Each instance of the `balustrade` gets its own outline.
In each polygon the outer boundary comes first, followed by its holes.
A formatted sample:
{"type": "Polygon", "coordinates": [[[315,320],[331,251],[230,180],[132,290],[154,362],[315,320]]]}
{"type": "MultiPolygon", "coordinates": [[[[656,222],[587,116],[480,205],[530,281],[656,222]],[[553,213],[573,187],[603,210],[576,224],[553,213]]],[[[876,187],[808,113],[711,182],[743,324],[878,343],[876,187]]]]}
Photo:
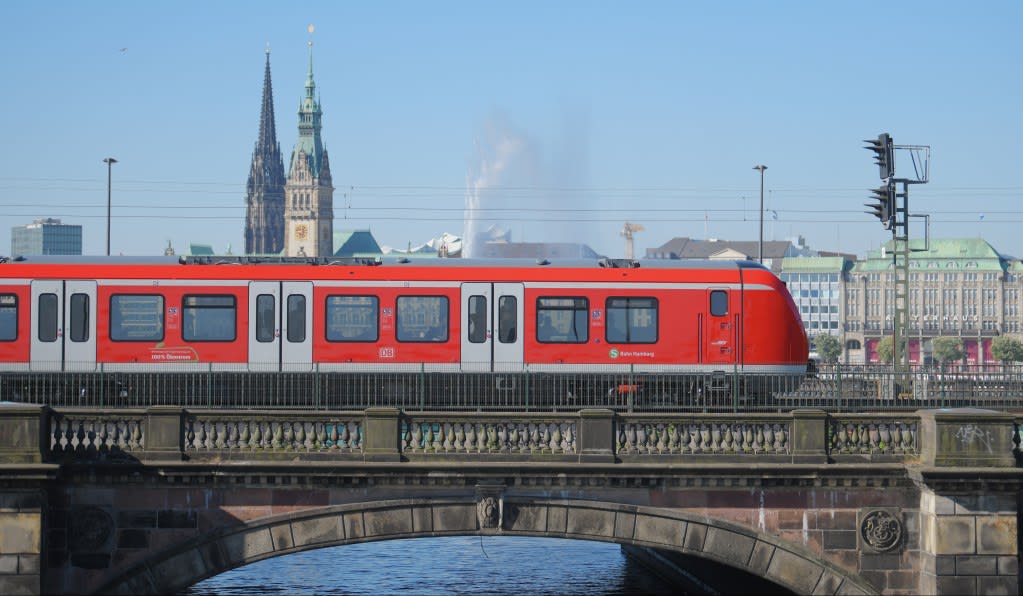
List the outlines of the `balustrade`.
{"type": "Polygon", "coordinates": [[[434,419],[416,417],[406,419],[401,430],[402,451],[408,453],[440,453],[573,454],[578,452],[576,442],[578,423],[574,420],[542,420],[530,421],[496,420],[478,421],[466,417],[434,419]]]}
{"type": "Polygon", "coordinates": [[[829,446],[832,453],[849,454],[861,453],[904,454],[917,454],[917,425],[916,421],[882,420],[862,421],[831,419],[829,429],[829,446]]]}
{"type": "Polygon", "coordinates": [[[50,420],[51,429],[49,446],[52,453],[59,456],[68,455],[94,457],[113,456],[145,450],[145,432],[144,417],[140,415],[54,413],[50,420]]]}
{"type": "Polygon", "coordinates": [[[268,418],[261,416],[246,418],[209,415],[188,415],[185,424],[184,448],[186,452],[241,451],[357,452],[362,450],[364,429],[361,420],[334,418],[303,419],[297,415],[284,418],[268,418]]]}
{"type": "Polygon", "coordinates": [[[790,423],[680,420],[676,422],[653,421],[627,422],[619,424],[616,436],[616,451],[621,454],[785,454],[789,452],[790,423]]]}

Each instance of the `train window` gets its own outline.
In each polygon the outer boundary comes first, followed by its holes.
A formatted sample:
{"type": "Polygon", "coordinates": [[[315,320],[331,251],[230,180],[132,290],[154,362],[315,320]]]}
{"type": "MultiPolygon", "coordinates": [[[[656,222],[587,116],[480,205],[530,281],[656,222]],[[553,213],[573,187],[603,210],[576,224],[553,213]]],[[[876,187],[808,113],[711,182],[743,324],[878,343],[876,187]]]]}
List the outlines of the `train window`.
{"type": "Polygon", "coordinates": [[[656,298],[609,298],[606,303],[606,341],[610,343],[656,343],[658,338],[658,304],[656,298]]]}
{"type": "Polygon", "coordinates": [[[467,314],[468,322],[468,340],[472,343],[484,343],[486,339],[487,298],[481,295],[474,295],[469,297],[467,314]]]}
{"type": "Polygon", "coordinates": [[[448,298],[443,296],[401,296],[397,298],[396,337],[398,341],[407,342],[434,342],[439,343],[448,341],[448,298]]]}
{"type": "Polygon", "coordinates": [[[15,341],[17,338],[17,316],[18,312],[17,300],[17,296],[13,294],[0,294],[0,341],[15,341]]]}
{"type": "Polygon", "coordinates": [[[276,305],[275,297],[271,294],[259,294],[256,299],[256,307],[255,320],[256,322],[255,335],[257,342],[264,343],[269,343],[274,341],[276,305]]]}
{"type": "Polygon", "coordinates": [[[514,296],[501,296],[499,300],[499,322],[498,335],[500,343],[515,343],[517,340],[517,298],[514,296]]]}
{"type": "Polygon", "coordinates": [[[111,299],[110,316],[110,339],[114,341],[161,341],[164,337],[164,297],[157,295],[112,295],[111,299]]]}
{"type": "Polygon", "coordinates": [[[728,292],[721,290],[716,290],[710,292],[710,314],[713,316],[724,316],[728,314],[728,292]]]}
{"type": "Polygon", "coordinates": [[[42,342],[55,342],[57,339],[59,314],[57,294],[52,293],[40,294],[38,298],[38,339],[42,342]]]}
{"type": "Polygon", "coordinates": [[[375,296],[345,296],[333,295],[327,297],[326,306],[326,340],[334,342],[373,342],[378,340],[378,325],[379,299],[375,296]]]}
{"type": "Polygon", "coordinates": [[[588,329],[589,313],[588,300],[584,298],[562,297],[539,297],[537,301],[537,341],[543,343],[584,343],[588,341],[588,329]]]}
{"type": "Polygon", "coordinates": [[[288,295],[287,306],[287,340],[292,343],[301,343],[305,341],[306,335],[306,296],[299,294],[288,295]]]}
{"type": "Polygon", "coordinates": [[[82,293],[73,293],[70,298],[70,340],[73,342],[87,342],[89,339],[90,326],[89,317],[89,295],[82,293]]]}
{"type": "Polygon", "coordinates": [[[236,300],[234,296],[228,295],[186,295],[183,300],[183,313],[182,338],[186,341],[196,341],[227,342],[234,341],[236,337],[236,300]]]}

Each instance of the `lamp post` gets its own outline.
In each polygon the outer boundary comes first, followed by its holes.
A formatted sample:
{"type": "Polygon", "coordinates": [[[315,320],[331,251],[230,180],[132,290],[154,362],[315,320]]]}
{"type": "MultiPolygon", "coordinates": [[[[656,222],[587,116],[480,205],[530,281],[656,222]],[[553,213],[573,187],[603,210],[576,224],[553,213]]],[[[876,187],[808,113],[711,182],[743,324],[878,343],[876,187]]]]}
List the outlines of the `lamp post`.
{"type": "Polygon", "coordinates": [[[764,172],[768,166],[760,164],[753,167],[753,169],[760,171],[760,202],[759,225],[758,262],[763,263],[763,228],[764,206],[764,172]]]}
{"type": "Polygon", "coordinates": [[[108,193],[107,216],[106,249],[106,256],[110,255],[111,223],[111,179],[112,165],[118,161],[111,157],[103,158],[103,162],[108,165],[108,180],[107,189],[108,193]]]}

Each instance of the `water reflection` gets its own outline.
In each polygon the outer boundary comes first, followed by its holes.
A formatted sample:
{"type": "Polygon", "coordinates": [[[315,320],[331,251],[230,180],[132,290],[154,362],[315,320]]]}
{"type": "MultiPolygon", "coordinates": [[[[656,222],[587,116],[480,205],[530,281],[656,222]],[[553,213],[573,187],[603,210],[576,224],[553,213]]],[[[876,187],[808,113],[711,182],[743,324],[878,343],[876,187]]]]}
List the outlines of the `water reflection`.
{"type": "Polygon", "coordinates": [[[189,595],[345,594],[544,594],[591,595],[671,593],[669,586],[623,555],[618,545],[597,542],[525,537],[474,537],[420,538],[340,546],[299,553],[258,562],[203,581],[182,594],[189,595]]]}

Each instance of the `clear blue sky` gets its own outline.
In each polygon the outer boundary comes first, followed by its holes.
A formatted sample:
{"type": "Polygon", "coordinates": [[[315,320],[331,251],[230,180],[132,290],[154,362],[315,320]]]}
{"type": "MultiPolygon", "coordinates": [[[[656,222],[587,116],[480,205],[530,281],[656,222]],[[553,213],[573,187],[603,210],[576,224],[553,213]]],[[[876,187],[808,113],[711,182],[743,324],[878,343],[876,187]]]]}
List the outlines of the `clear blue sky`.
{"type": "MultiPolygon", "coordinates": [[[[0,255],[10,251],[10,228],[44,216],[84,225],[85,253],[105,252],[106,156],[113,156],[113,253],[159,255],[169,239],[180,252],[191,242],[243,249],[245,184],[257,135],[265,46],[270,44],[278,136],[286,164],[297,135],[297,110],[307,66],[307,25],[314,24],[314,66],[335,187],[335,229],[371,229],[379,243],[404,248],[447,232],[461,234],[468,182],[478,181],[488,205],[500,207],[515,240],[579,240],[610,256],[623,256],[624,242],[618,233],[626,220],[646,226],[635,238],[637,253],[678,236],[757,239],[760,179],[753,165],[767,164],[765,239],[803,235],[813,248],[863,254],[891,237],[862,205],[880,180],[862,140],[890,131],[897,145],[931,145],[931,183],[911,188],[911,211],[931,213],[933,237],[985,237],[1001,252],[1023,256],[1023,186],[1017,162],[1023,154],[1021,1],[947,2],[532,2],[185,2],[0,2],[0,152],[0,255]]],[[[909,161],[899,154],[898,175],[909,174],[909,161]]]]}

